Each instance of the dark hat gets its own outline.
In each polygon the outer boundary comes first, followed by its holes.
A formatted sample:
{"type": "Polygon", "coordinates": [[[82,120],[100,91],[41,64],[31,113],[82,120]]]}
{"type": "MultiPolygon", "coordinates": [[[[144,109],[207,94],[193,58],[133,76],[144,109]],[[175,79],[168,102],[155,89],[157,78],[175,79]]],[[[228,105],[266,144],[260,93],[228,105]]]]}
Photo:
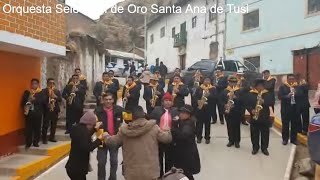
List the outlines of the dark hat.
{"type": "Polygon", "coordinates": [[[228,81],[231,82],[237,82],[238,81],[236,77],[232,75],[228,77],[228,81]]]}
{"type": "Polygon", "coordinates": [[[191,105],[185,104],[187,105],[182,106],[184,107],[179,108],[179,112],[186,112],[190,114],[193,114],[193,109],[191,105]]]}
{"type": "Polygon", "coordinates": [[[254,85],[255,87],[259,85],[259,84],[263,84],[264,86],[265,80],[264,79],[258,78],[256,80],[255,78],[254,85]]]}

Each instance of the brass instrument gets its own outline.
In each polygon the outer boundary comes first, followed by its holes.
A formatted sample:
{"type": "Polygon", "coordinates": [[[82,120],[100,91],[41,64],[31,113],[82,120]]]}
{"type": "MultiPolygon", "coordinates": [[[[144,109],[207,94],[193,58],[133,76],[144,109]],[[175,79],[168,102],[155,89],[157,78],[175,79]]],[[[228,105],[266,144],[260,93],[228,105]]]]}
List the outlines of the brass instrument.
{"type": "Polygon", "coordinates": [[[127,87],[124,94],[123,103],[122,101],[123,105],[124,110],[126,107],[126,105],[128,101],[129,90],[127,87]]]}
{"type": "Polygon", "coordinates": [[[49,96],[49,109],[52,113],[53,112],[55,108],[55,104],[56,100],[54,97],[55,96],[54,92],[54,88],[52,87],[50,88],[48,88],[49,96]]]}
{"type": "Polygon", "coordinates": [[[71,105],[72,105],[73,102],[76,95],[76,92],[77,88],[75,83],[72,83],[72,87],[71,92],[68,98],[68,104],[71,105]]]}
{"type": "Polygon", "coordinates": [[[157,99],[159,98],[157,94],[157,86],[153,86],[155,87],[151,87],[153,88],[153,92],[151,102],[151,107],[153,107],[153,109],[156,105],[157,99]]]}
{"type": "Polygon", "coordinates": [[[260,92],[257,97],[257,100],[254,113],[253,118],[253,120],[258,120],[260,113],[260,112],[263,108],[262,103],[263,105],[262,92],[260,92]]]}
{"type": "Polygon", "coordinates": [[[234,100],[233,102],[234,95],[235,87],[232,87],[232,89],[229,93],[229,96],[227,104],[226,103],[225,113],[228,113],[226,114],[230,113],[230,112],[234,105],[234,100]]]}
{"type": "Polygon", "coordinates": [[[173,86],[172,94],[173,100],[172,101],[173,103],[175,99],[177,95],[177,94],[174,92],[178,90],[179,86],[176,82],[173,86]]]}
{"type": "Polygon", "coordinates": [[[295,91],[294,87],[290,87],[290,92],[294,94],[291,95],[291,99],[290,103],[291,105],[295,105],[296,104],[295,97],[295,91]]]}
{"type": "Polygon", "coordinates": [[[30,92],[30,94],[28,98],[28,102],[25,104],[24,109],[24,115],[28,116],[26,115],[28,115],[30,110],[33,111],[34,109],[34,103],[33,105],[32,100],[34,96],[34,94],[30,92]]]}
{"type": "Polygon", "coordinates": [[[204,90],[204,92],[201,98],[198,102],[198,108],[201,109],[202,109],[204,105],[209,104],[207,102],[208,98],[207,98],[209,95],[209,90],[204,90]]]}

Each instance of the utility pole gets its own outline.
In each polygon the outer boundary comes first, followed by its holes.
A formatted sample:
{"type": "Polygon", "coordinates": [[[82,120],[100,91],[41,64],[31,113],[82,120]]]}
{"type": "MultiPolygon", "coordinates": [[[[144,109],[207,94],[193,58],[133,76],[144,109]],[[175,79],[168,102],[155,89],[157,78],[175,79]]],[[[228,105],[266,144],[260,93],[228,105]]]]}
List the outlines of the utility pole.
{"type": "Polygon", "coordinates": [[[147,35],[147,14],[144,14],[144,54],[145,64],[147,64],[147,41],[148,43],[147,38],[148,40],[147,35]]]}

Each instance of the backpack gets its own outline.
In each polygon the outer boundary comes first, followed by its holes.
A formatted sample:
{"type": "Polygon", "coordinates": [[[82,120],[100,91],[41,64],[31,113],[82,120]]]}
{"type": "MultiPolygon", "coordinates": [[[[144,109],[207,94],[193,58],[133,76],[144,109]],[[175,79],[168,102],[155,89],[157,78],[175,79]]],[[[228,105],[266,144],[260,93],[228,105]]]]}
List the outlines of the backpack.
{"type": "Polygon", "coordinates": [[[312,160],[319,165],[320,165],[320,113],[319,113],[312,117],[312,118],[309,125],[308,134],[308,146],[310,155],[312,160]]]}
{"type": "Polygon", "coordinates": [[[163,174],[162,180],[190,180],[183,174],[183,170],[182,169],[178,169],[174,167],[171,170],[164,175],[163,174]]]}

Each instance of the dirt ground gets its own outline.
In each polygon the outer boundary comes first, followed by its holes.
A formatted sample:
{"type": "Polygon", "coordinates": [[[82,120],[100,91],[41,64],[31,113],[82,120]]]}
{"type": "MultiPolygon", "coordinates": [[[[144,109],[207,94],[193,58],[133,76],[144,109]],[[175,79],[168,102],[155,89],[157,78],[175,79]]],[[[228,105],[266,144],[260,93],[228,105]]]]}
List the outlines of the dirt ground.
{"type": "MultiPolygon", "coordinates": [[[[291,178],[289,179],[294,180],[300,176],[301,176],[298,171],[298,169],[295,165],[299,160],[310,157],[309,152],[307,147],[303,145],[298,145],[296,151],[296,153],[293,166],[292,168],[291,177],[291,178]]],[[[308,176],[309,180],[314,180],[314,177],[309,177],[308,176]]]]}

